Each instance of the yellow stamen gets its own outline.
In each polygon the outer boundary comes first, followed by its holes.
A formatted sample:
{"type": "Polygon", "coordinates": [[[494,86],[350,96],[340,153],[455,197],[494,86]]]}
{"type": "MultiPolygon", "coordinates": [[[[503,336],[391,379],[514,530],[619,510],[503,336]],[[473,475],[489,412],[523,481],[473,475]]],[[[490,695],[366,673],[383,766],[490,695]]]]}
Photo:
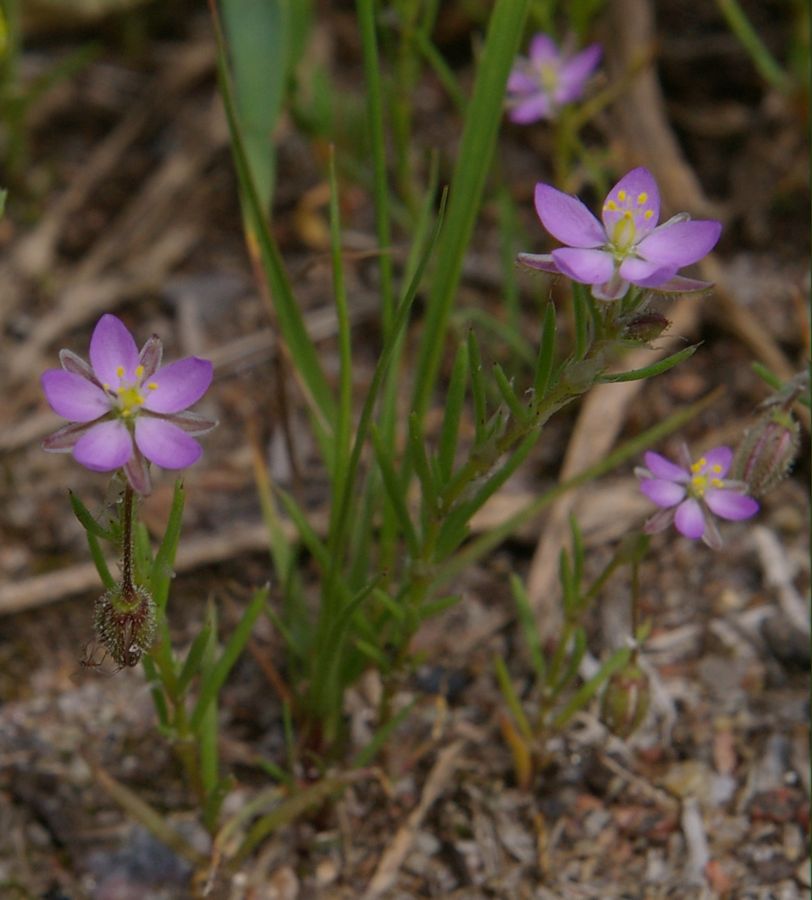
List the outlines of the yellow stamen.
{"type": "Polygon", "coordinates": [[[144,373],[144,369],[143,365],[138,365],[135,371],[136,378],[140,380],[143,377],[144,373]]]}
{"type": "Polygon", "coordinates": [[[149,382],[147,386],[149,390],[156,390],[159,386],[157,382],[153,381],[149,382]]]}
{"type": "Polygon", "coordinates": [[[712,478],[711,481],[711,485],[714,487],[718,488],[722,488],[724,484],[722,480],[718,478],[712,478]]]}
{"type": "Polygon", "coordinates": [[[654,215],[653,211],[649,209],[645,211],[644,216],[645,220],[650,220],[653,216],[654,215]]]}
{"type": "Polygon", "coordinates": [[[637,198],[637,204],[642,205],[646,203],[648,199],[648,196],[646,192],[641,192],[637,198]]]}
{"type": "Polygon", "coordinates": [[[616,203],[614,200],[610,200],[605,204],[604,209],[610,211],[616,211],[618,208],[616,203]]]}
{"type": "Polygon", "coordinates": [[[624,202],[625,202],[626,198],[627,198],[627,194],[625,190],[620,190],[617,195],[619,201],[624,202]]]}
{"type": "Polygon", "coordinates": [[[123,366],[119,365],[116,369],[116,375],[120,378],[124,377],[125,371],[125,370],[123,366]]]}

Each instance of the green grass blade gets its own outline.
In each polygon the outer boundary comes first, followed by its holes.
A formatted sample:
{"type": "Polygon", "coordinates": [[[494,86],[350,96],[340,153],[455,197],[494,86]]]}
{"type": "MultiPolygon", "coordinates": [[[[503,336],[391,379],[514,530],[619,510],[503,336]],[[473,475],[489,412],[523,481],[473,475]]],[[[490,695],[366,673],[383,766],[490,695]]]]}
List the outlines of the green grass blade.
{"type": "Polygon", "coordinates": [[[392,327],[395,313],[392,279],[392,263],[390,254],[391,232],[383,115],[381,72],[375,28],[375,0],[358,0],[356,5],[361,37],[366,87],[366,104],[368,115],[368,127],[373,167],[373,192],[377,240],[381,253],[379,260],[383,333],[387,335],[392,327]]]}
{"type": "Polygon", "coordinates": [[[182,518],[185,501],[185,493],[182,480],[178,478],[175,483],[172,502],[165,532],[151,568],[149,582],[154,601],[159,608],[164,608],[167,601],[182,524],[182,518]]]}
{"type": "Polygon", "coordinates": [[[236,105],[241,125],[246,155],[261,207],[269,210],[275,175],[275,153],[271,137],[281,109],[289,71],[287,3],[277,0],[220,0],[221,15],[228,42],[236,105]]]}
{"type": "Polygon", "coordinates": [[[463,258],[467,249],[487,177],[502,116],[506,82],[518,51],[530,0],[495,0],[470,102],[467,109],[457,162],[451,184],[448,215],[437,246],[437,264],[428,298],[426,320],[418,356],[412,407],[421,419],[427,411],[439,369],[449,317],[462,269],[463,258]]]}
{"type": "Polygon", "coordinates": [[[466,343],[460,343],[452,369],[446,399],[437,455],[437,466],[441,490],[451,477],[457,448],[462,411],[464,406],[468,368],[468,353],[466,343]]]}
{"type": "Polygon", "coordinates": [[[199,695],[190,719],[190,726],[196,732],[202,725],[209,706],[215,701],[230,671],[247,643],[256,620],[264,608],[268,598],[269,588],[265,587],[256,591],[252,599],[231,636],[230,636],[220,657],[203,678],[199,695]]]}
{"type": "Polygon", "coordinates": [[[385,490],[394,511],[411,557],[416,558],[419,553],[419,542],[410,517],[403,488],[393,466],[387,450],[384,446],[377,428],[373,425],[370,430],[373,447],[385,490]]]}
{"type": "Polygon", "coordinates": [[[244,143],[226,59],[226,50],[215,2],[210,0],[217,50],[218,79],[231,135],[233,155],[240,186],[250,218],[251,231],[259,246],[260,256],[282,335],[311,402],[317,439],[325,459],[331,461],[329,433],[335,420],[335,402],[314,345],[306,329],[278,248],[269,228],[260,197],[253,179],[244,143]]]}

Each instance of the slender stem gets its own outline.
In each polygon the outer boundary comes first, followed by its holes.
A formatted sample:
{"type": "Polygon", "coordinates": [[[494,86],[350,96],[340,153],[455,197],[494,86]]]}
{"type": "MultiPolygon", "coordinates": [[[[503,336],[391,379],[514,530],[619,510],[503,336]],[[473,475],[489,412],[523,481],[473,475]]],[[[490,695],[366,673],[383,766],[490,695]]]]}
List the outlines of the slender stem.
{"type": "Polygon", "coordinates": [[[134,491],[128,481],[125,487],[122,509],[122,545],[121,549],[122,557],[121,567],[122,575],[122,594],[126,599],[131,599],[136,591],[133,581],[133,524],[134,502],[134,491]]]}

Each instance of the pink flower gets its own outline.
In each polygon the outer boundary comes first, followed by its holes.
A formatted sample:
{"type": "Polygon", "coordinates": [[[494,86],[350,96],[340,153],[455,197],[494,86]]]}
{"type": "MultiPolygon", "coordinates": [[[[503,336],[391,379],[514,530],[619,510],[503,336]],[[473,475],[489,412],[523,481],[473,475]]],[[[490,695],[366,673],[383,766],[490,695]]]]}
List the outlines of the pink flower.
{"type": "Polygon", "coordinates": [[[759,503],[745,493],[746,486],[741,482],[724,480],[733,459],[733,452],[725,446],[714,448],[692,463],[687,448],[683,445],[681,452],[683,465],[677,465],[655,452],[647,452],[644,456],[646,467],[637,468],[634,473],[641,479],[640,486],[643,493],[662,509],[645,522],[644,531],[650,534],[663,530],[673,522],[679,532],[689,539],[701,539],[715,550],[721,546],[721,539],[712,515],[728,520],[738,521],[750,518],[759,511],[759,503]]]}
{"type": "Polygon", "coordinates": [[[78,462],[94,471],[110,471],[122,468],[133,488],[142,495],[150,492],[148,461],[167,469],[181,469],[194,463],[202,453],[202,448],[192,435],[200,435],[212,429],[217,423],[185,410],[203,396],[212,381],[213,367],[209,361],[192,356],[162,367],[162,343],[156,335],[151,336],[139,353],[132,335],[118,317],[105,313],[97,323],[90,341],[90,365],[66,348],[60,352],[61,369],[49,369],[40,378],[47,401],[55,412],[70,421],[43,441],[43,449],[60,452],[71,451],[78,462]]]}
{"type": "Polygon", "coordinates": [[[573,55],[559,49],[551,38],[544,34],[538,34],[531,41],[528,57],[518,57],[507,83],[509,117],[514,123],[527,124],[543,119],[552,119],[563,105],[579,100],[587,81],[599,62],[602,48],[596,43],[573,55]]]}
{"type": "Polygon", "coordinates": [[[566,245],[547,254],[519,254],[519,263],[545,271],[563,274],[574,281],[592,285],[592,293],[597,299],[612,300],[624,297],[630,284],[670,292],[694,291],[710,287],[708,283],[677,276],[681,267],[697,262],[715,246],[721,233],[721,223],[713,220],[691,221],[688,213],[680,213],[659,226],[660,202],[658,188],[653,176],[646,168],[631,169],[610,191],[602,207],[602,220],[598,220],[580,200],[543,183],[537,184],[535,194],[536,209],[542,224],[551,235],[566,245]]]}

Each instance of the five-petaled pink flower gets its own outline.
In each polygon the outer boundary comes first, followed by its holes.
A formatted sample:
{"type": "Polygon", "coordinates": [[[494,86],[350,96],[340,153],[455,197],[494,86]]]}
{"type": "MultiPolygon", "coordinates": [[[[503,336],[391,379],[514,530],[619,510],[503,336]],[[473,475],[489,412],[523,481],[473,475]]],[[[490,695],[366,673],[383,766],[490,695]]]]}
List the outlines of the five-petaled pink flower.
{"type": "Polygon", "coordinates": [[[545,229],[565,246],[554,250],[549,254],[519,254],[519,262],[531,267],[564,275],[577,282],[591,285],[593,294],[597,299],[612,300],[624,297],[630,284],[667,292],[695,291],[710,287],[708,283],[678,276],[678,270],[701,259],[716,245],[721,232],[721,224],[713,220],[692,221],[687,213],[680,213],[658,226],[660,211],[659,193],[653,174],[641,167],[628,172],[610,191],[602,207],[602,221],[598,220],[580,200],[543,183],[537,184],[535,192],[536,210],[545,229]]]}
{"type": "Polygon", "coordinates": [[[740,521],[751,517],[759,511],[759,502],[746,494],[746,486],[743,482],[724,480],[734,455],[728,447],[720,446],[709,451],[692,463],[687,447],[683,445],[680,451],[682,465],[675,464],[655,452],[647,452],[644,456],[646,467],[638,467],[634,473],[641,479],[640,486],[643,493],[661,509],[645,523],[644,532],[651,534],[663,530],[673,522],[680,533],[690,539],[701,539],[716,550],[721,546],[721,538],[711,514],[727,520],[740,521]]]}
{"type": "Polygon", "coordinates": [[[122,468],[133,488],[141,494],[149,494],[150,484],[147,461],[168,469],[182,469],[199,459],[202,449],[193,436],[208,432],[217,423],[185,410],[203,396],[212,381],[213,366],[209,361],[191,356],[161,368],[162,344],[157,336],[150,337],[139,353],[132,335],[118,317],[105,313],[96,325],[90,341],[90,365],[70,350],[64,349],[60,352],[61,369],[47,370],[40,379],[50,407],[70,422],[43,441],[44,450],[71,451],[78,462],[94,471],[110,471],[122,468]]]}
{"type": "Polygon", "coordinates": [[[507,82],[507,104],[511,121],[520,124],[527,124],[543,119],[553,119],[560,107],[579,99],[590,76],[600,61],[601,47],[596,43],[573,55],[559,49],[552,39],[544,34],[537,34],[531,41],[528,57],[518,57],[507,82]]]}

